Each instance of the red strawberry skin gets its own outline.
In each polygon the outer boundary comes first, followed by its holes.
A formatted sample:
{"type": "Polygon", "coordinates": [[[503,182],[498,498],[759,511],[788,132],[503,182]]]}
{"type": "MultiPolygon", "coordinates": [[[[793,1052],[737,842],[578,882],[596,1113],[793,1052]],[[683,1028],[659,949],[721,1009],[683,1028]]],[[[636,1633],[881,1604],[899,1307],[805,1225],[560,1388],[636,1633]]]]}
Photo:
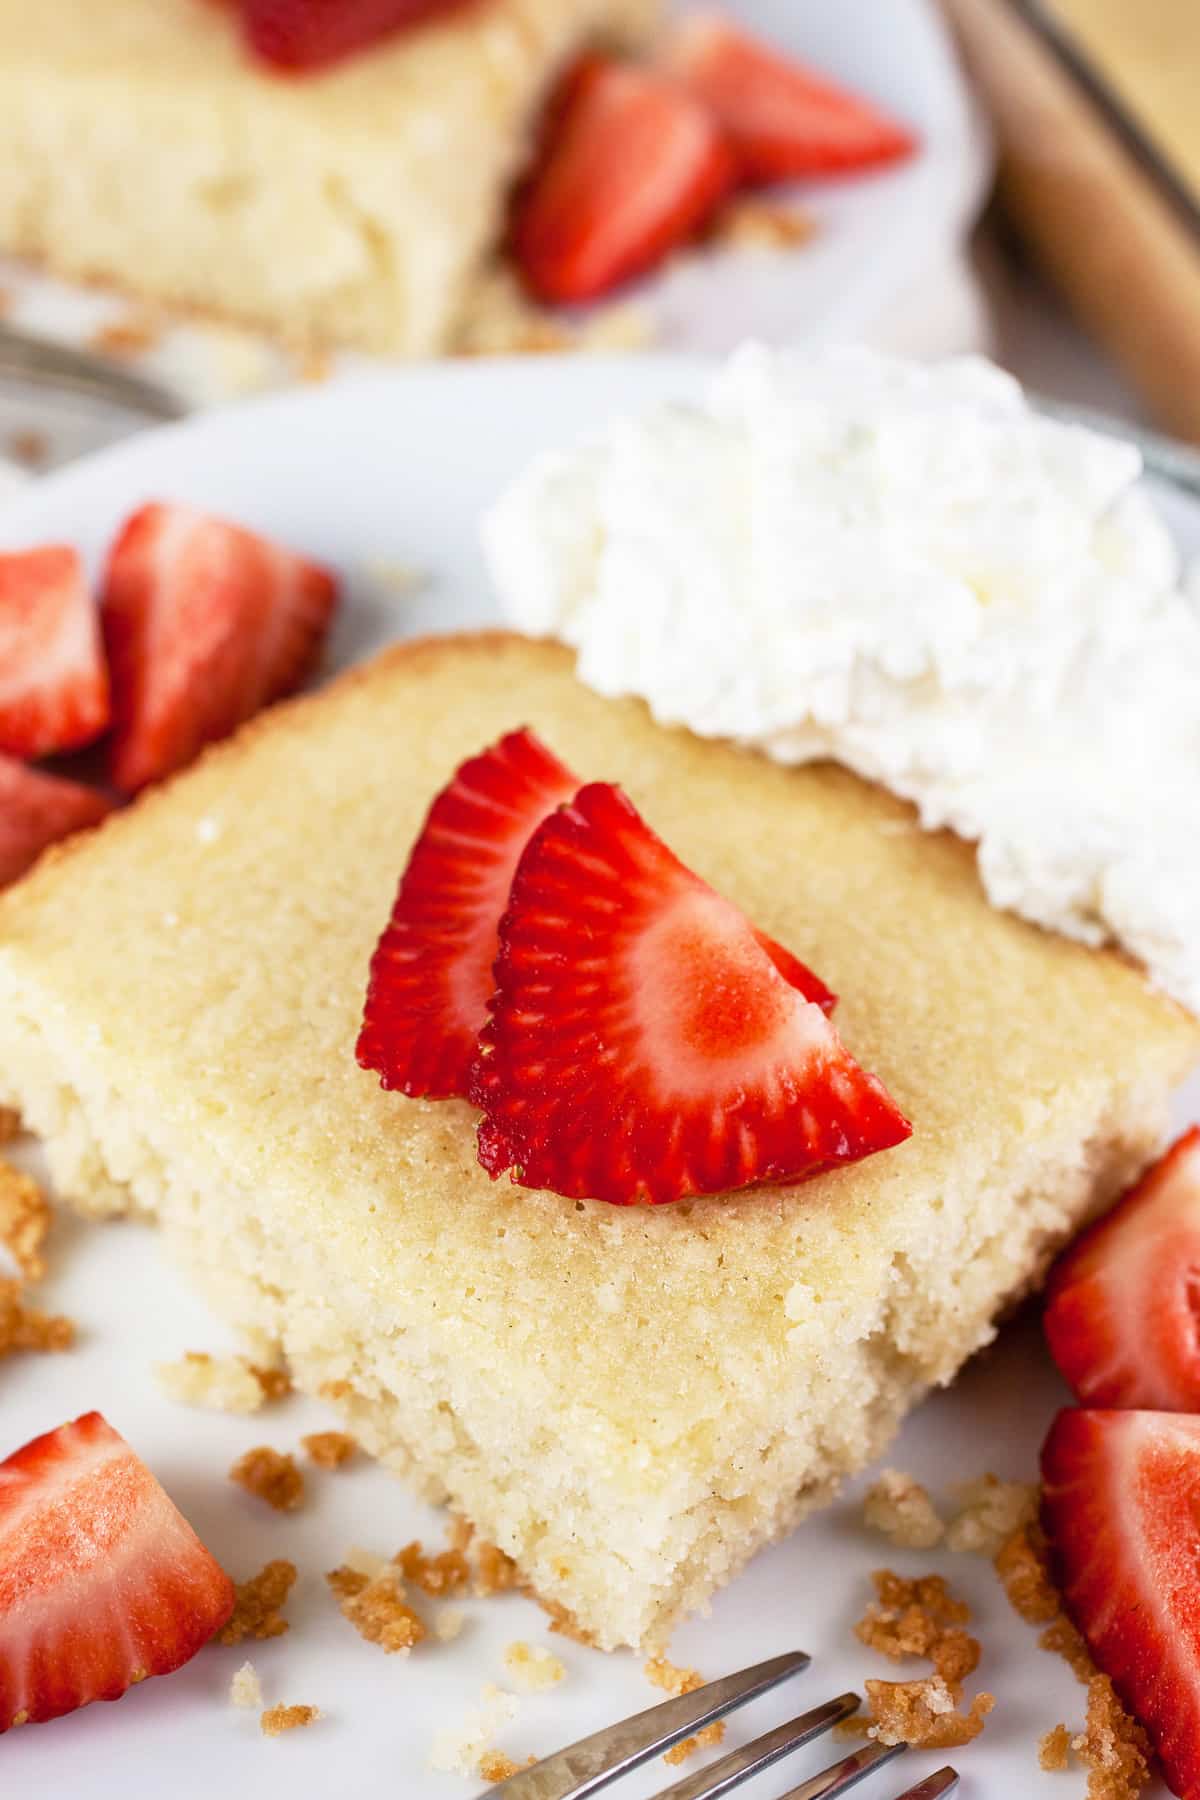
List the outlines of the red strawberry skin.
{"type": "Polygon", "coordinates": [[[84,746],[102,733],[109,722],[109,682],[101,650],[98,616],[76,551],[65,547],[53,546],[0,556],[0,753],[31,759],[84,746]]]}
{"type": "Polygon", "coordinates": [[[540,159],[516,204],[512,228],[512,250],[527,285],[536,297],[551,304],[593,300],[654,266],[696,235],[734,184],[735,164],[723,134],[705,109],[657,72],[597,54],[588,56],[571,71],[550,108],[540,159]]]}
{"type": "Polygon", "coordinates": [[[306,71],[326,67],[445,12],[454,11],[470,0],[238,0],[248,44],[261,60],[281,70],[306,71]]]}
{"type": "Polygon", "coordinates": [[[337,606],[338,586],[330,573],[241,527],[179,505],[151,503],[126,523],[111,551],[104,586],[102,619],[113,690],[112,780],[129,794],[186,766],[206,744],[226,736],[261,708],[297,689],[314,666],[337,606]]]}
{"type": "Polygon", "coordinates": [[[192,1657],[230,1617],[234,1588],[148,1469],[98,1412],[92,1412],[27,1444],[0,1465],[0,1733],[18,1723],[47,1721],[95,1701],[119,1699],[138,1680],[175,1671],[192,1657]]]}
{"type": "Polygon", "coordinates": [[[742,181],[753,185],[858,170],[895,161],[911,154],[915,147],[914,135],[871,104],[843,90],[737,28],[719,12],[689,15],[670,39],[665,59],[668,69],[725,130],[737,156],[742,181]]]}
{"type": "Polygon", "coordinates": [[[659,1203],[766,1182],[793,1182],[902,1142],[911,1129],[879,1082],[854,1063],[821,1010],[785,983],[744,916],[677,860],[617,787],[594,782],[540,825],[520,860],[501,929],[496,992],[472,1077],[472,1096],[485,1112],[479,1131],[479,1160],[494,1178],[508,1168],[521,1185],[618,1204],[659,1203]]]}
{"type": "Polygon", "coordinates": [[[1057,1366],[1079,1399],[1089,1406],[1200,1412],[1200,1340],[1196,1331],[1200,1297],[1200,1127],[1193,1127],[1159,1160],[1109,1214],[1092,1227],[1063,1255],[1051,1273],[1044,1322],[1048,1343],[1057,1366]]]}
{"type": "Polygon", "coordinates": [[[5,756],[0,756],[0,888],[10,884],[30,869],[45,849],[76,831],[98,823],[112,808],[112,802],[97,791],[34,769],[5,756]]]}
{"type": "Polygon", "coordinates": [[[1147,1411],[1067,1410],[1057,1416],[1042,1451],[1043,1521],[1051,1547],[1053,1573],[1070,1616],[1083,1635],[1099,1668],[1110,1677],[1121,1700],[1149,1732],[1173,1792],[1190,1797],[1200,1794],[1200,1417],[1147,1411]]]}

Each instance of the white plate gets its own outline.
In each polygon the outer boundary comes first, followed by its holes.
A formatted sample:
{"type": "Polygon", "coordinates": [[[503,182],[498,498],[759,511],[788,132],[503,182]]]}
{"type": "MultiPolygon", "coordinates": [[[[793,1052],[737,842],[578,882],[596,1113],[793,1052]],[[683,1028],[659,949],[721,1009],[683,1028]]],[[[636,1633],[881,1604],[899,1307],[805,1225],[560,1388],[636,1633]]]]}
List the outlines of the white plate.
{"type": "MultiPolygon", "coordinates": [[[[90,1406],[100,1406],[147,1458],[217,1555],[239,1577],[273,1556],[291,1556],[303,1570],[286,1639],[249,1648],[271,1700],[319,1703],[329,1716],[313,1730],[278,1742],[260,1741],[254,1716],[230,1710],[226,1685],[246,1651],[206,1650],[181,1674],[51,1726],[11,1734],[0,1749],[4,1793],[61,1793],[77,1800],[123,1800],[131,1793],[211,1798],[214,1793],[323,1800],[331,1793],[432,1800],[474,1791],[460,1779],[424,1770],[432,1730],[455,1721],[486,1681],[504,1681],[501,1647],[520,1635],[559,1647],[571,1673],[562,1689],[527,1701],[503,1748],[540,1754],[654,1698],[631,1655],[606,1657],[547,1636],[543,1615],[521,1598],[468,1603],[470,1624],[461,1641],[394,1660],[361,1642],[337,1615],[320,1578],[352,1544],[389,1552],[412,1536],[440,1540],[439,1518],[370,1466],[312,1479],[312,1506],[294,1518],[278,1518],[232,1489],[223,1473],[240,1450],[263,1440],[289,1449],[322,1419],[322,1408],[296,1399],[247,1421],[184,1411],[159,1396],[150,1367],[189,1348],[223,1348],[229,1339],[163,1262],[152,1236],[138,1227],[62,1225],[45,1300],[79,1319],[81,1346],[69,1357],[13,1360],[0,1367],[0,1451],[90,1406]]],[[[533,450],[586,431],[609,412],[688,391],[700,376],[695,363],[637,359],[439,368],[277,399],[140,439],[43,483],[3,515],[0,540],[11,547],[51,536],[74,540],[95,558],[129,509],[153,495],[221,509],[339,566],[349,576],[349,601],[335,649],[344,662],[395,636],[486,621],[494,615],[475,538],[478,509],[533,450]],[[429,571],[429,587],[405,600],[370,578],[377,558],[429,571]]],[[[1000,1698],[984,1739],[962,1755],[967,1794],[1051,1800],[1082,1790],[1036,1768],[1037,1736],[1059,1720],[1081,1723],[1081,1690],[1011,1614],[987,1563],[968,1557],[902,1555],[863,1532],[850,1498],[762,1557],[717,1600],[712,1617],[677,1633],[674,1656],[713,1675],[797,1644],[815,1655],[808,1675],[734,1724],[731,1741],[798,1706],[894,1670],[853,1641],[871,1567],[944,1568],[975,1604],[985,1656],[978,1680],[1000,1698]]],[[[940,1486],[988,1470],[1028,1478],[1052,1410],[1065,1398],[1027,1318],[912,1420],[890,1459],[940,1486]]],[[[772,1800],[788,1783],[779,1771],[750,1789],[751,1800],[772,1800]]],[[[666,1783],[663,1770],[618,1790],[636,1797],[666,1783]]],[[[820,1765],[820,1747],[797,1757],[792,1781],[820,1765]]],[[[863,1790],[890,1800],[904,1783],[893,1775],[863,1790]]],[[[939,1759],[912,1757],[909,1780],[939,1759]]]]}
{"type": "MultiPolygon", "coordinates": [[[[650,310],[665,348],[722,353],[750,334],[774,341],[858,336],[921,352],[953,350],[979,341],[981,327],[970,288],[953,267],[984,193],[990,159],[933,0],[733,0],[729,8],[770,40],[882,104],[920,133],[920,152],[897,168],[854,178],[799,185],[788,194],[814,215],[821,229],[812,240],[791,254],[705,254],[683,258],[630,294],[650,310]]],[[[294,376],[293,359],[250,335],[180,325],[139,362],[199,405],[225,401],[294,376]]],[[[0,261],[0,286],[13,300],[12,322],[71,342],[84,344],[98,326],[127,310],[122,300],[59,283],[19,265],[0,261]]],[[[0,456],[10,432],[33,424],[49,433],[55,463],[86,452],[130,429],[130,419],[85,406],[0,392],[0,456]]],[[[363,357],[340,358],[343,371],[372,366],[363,357]]],[[[692,9],[699,0],[675,0],[679,11],[692,9]]]]}

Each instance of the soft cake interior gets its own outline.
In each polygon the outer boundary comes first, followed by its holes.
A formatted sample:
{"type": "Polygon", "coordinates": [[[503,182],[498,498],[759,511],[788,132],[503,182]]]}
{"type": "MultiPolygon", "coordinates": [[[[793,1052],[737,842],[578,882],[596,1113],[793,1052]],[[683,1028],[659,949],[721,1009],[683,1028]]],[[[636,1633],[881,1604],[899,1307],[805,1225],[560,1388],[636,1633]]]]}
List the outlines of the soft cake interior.
{"type": "Polygon", "coordinates": [[[93,1214],[145,1208],[231,1321],[282,1344],[302,1386],[333,1397],[369,1450],[464,1512],[603,1645],[662,1642],[672,1623],[880,1449],[906,1409],[990,1337],[997,1313],[1038,1279],[1057,1244],[1138,1171],[1162,1130],[1169,1093],[1200,1050],[1196,1026],[1114,957],[1085,951],[988,909],[963,846],[919,833],[903,806],[827,766],[794,771],[654,726],[639,705],[603,701],[575,684],[566,652],[501,635],[405,645],[318,696],[275,711],[188,774],[56,856],[0,904],[0,1093],[44,1139],[62,1194],[93,1214]],[[369,957],[427,804],[459,760],[517,724],[530,723],[582,777],[618,779],[677,852],[834,985],[846,1043],[891,1089],[916,1126],[906,1146],[810,1184],[643,1210],[572,1201],[489,1181],[475,1162],[472,1110],[385,1094],[352,1055],[369,957]]]}

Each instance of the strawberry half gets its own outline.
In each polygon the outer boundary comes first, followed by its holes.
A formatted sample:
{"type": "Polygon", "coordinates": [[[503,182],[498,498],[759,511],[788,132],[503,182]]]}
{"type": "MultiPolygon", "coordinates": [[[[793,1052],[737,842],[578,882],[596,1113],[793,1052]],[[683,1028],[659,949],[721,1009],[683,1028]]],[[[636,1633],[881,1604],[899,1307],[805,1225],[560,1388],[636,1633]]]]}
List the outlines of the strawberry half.
{"type": "Polygon", "coordinates": [[[1161,1158],[1109,1214],[1083,1234],[1052,1269],[1044,1327],[1054,1361],[1079,1399],[1092,1406],[1200,1412],[1200,1340],[1196,1331],[1200,1304],[1200,1127],[1193,1127],[1161,1158]]]}
{"type": "Polygon", "coordinates": [[[32,768],[5,756],[0,756],[0,888],[14,881],[30,869],[45,849],[76,831],[99,822],[112,808],[112,802],[97,791],[32,768]]]}
{"type": "Polygon", "coordinates": [[[330,573],[241,527],[175,504],[150,504],[129,519],[111,551],[104,586],[102,625],[112,678],[114,726],[111,756],[112,779],[119,789],[132,793],[188,764],[206,744],[227,735],[265,705],[298,688],[315,663],[337,604],[337,584],[330,573]]]}
{"type": "Polygon", "coordinates": [[[916,142],[912,134],[873,105],[845,91],[744,32],[718,12],[689,16],[668,39],[664,65],[725,131],[739,161],[742,181],[764,183],[855,170],[891,162],[911,154],[916,142]]]}
{"type": "Polygon", "coordinates": [[[0,752],[31,759],[80,747],[97,737],[109,722],[109,682],[101,650],[97,611],[88,590],[80,558],[73,549],[56,546],[0,556],[0,752]]]}
{"type": "Polygon", "coordinates": [[[494,1178],[508,1168],[521,1185],[617,1203],[663,1202],[765,1182],[793,1182],[902,1142],[911,1129],[879,1082],[854,1063],[823,1012],[785,982],[746,918],[676,858],[617,787],[597,782],[540,825],[520,860],[501,929],[495,993],[472,1078],[472,1096],[485,1112],[479,1131],[479,1160],[494,1178]]]}
{"type": "MultiPolygon", "coordinates": [[[[372,959],[363,1026],[356,1051],[360,1066],[380,1073],[382,1087],[417,1097],[465,1096],[494,982],[493,969],[499,949],[499,927],[519,859],[534,830],[551,811],[578,792],[580,781],[527,729],[522,728],[463,764],[433,803],[404,874],[390,920],[372,959]]],[[[761,933],[756,935],[786,980],[825,1010],[834,1007],[834,996],[800,960],[761,933]]]]}
{"type": "Polygon", "coordinates": [[[1095,1661],[1151,1736],[1170,1786],[1177,1795],[1200,1795],[1200,1418],[1158,1412],[1066,1410],[1057,1416],[1042,1451],[1043,1521],[1051,1545],[1053,1573],[1070,1616],[1084,1637],[1095,1661]]]}
{"type": "Polygon", "coordinates": [[[98,1700],[116,1700],[138,1681],[175,1670],[190,1659],[230,1617],[234,1587],[146,1467],[99,1413],[93,1412],[36,1439],[0,1464],[0,1733],[19,1723],[47,1721],[98,1700]]]}
{"type": "Polygon", "coordinates": [[[653,266],[696,235],[732,187],[736,167],[722,132],[707,111],[672,82],[651,70],[596,54],[576,64],[551,104],[540,158],[516,204],[512,228],[513,253],[529,289],[545,302],[570,303],[594,299],[653,266]]]}
{"type": "Polygon", "coordinates": [[[261,59],[284,70],[309,70],[333,64],[395,34],[463,4],[463,0],[238,0],[248,44],[261,59]]]}

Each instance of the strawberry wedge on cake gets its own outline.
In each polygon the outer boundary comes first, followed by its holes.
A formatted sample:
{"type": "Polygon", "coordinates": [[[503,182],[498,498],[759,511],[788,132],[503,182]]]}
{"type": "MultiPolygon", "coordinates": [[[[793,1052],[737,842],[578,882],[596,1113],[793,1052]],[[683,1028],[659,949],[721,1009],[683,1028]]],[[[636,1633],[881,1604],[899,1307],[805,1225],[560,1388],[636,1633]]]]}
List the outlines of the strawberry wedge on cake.
{"type": "Polygon", "coordinates": [[[517,1561],[524,1580],[599,1645],[651,1644],[880,1451],[910,1405],[955,1373],[1078,1227],[1141,1175],[1160,1138],[1171,1093],[1200,1051],[1197,1025],[1119,958],[1068,942],[988,906],[968,847],[914,830],[904,804],[829,764],[787,770],[751,753],[655,725],[640,702],[605,699],[578,683],[566,650],[497,633],[413,642],[262,719],[59,854],[0,899],[0,1098],[43,1138],[61,1195],[93,1215],[135,1209],[158,1219],[172,1249],[234,1325],[279,1343],[301,1387],[332,1399],[365,1449],[462,1514],[517,1561]]]}

